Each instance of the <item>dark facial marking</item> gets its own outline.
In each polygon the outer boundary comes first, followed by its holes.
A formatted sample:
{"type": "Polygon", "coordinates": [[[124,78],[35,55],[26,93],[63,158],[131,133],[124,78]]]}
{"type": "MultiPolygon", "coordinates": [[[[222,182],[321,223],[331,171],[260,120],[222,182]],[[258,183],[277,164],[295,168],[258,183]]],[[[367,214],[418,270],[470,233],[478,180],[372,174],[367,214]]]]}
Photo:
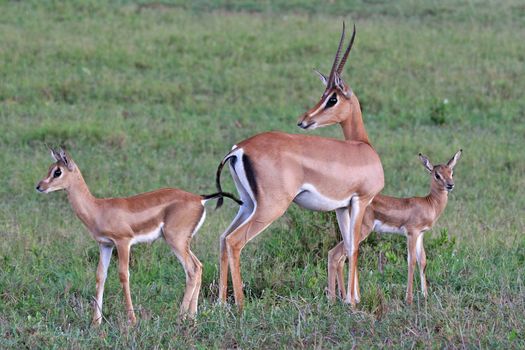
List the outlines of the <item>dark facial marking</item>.
{"type": "Polygon", "coordinates": [[[334,92],[328,100],[325,106],[325,109],[327,109],[333,106],[337,103],[337,96],[334,92]]]}
{"type": "Polygon", "coordinates": [[[60,168],[56,169],[53,173],[53,178],[59,178],[57,177],[61,176],[62,172],[60,168]]]}

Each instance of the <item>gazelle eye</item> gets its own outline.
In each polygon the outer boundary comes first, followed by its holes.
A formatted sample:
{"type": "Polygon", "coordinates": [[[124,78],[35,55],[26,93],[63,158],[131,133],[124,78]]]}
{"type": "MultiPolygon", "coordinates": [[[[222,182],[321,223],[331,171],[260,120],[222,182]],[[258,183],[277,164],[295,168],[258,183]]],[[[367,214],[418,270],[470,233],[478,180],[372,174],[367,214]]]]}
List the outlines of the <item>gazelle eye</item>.
{"type": "Polygon", "coordinates": [[[441,176],[436,172],[435,174],[435,178],[438,180],[441,180],[441,176]]]}
{"type": "Polygon", "coordinates": [[[335,93],[329,98],[329,99],[326,104],[325,107],[325,108],[329,108],[333,106],[337,103],[337,97],[335,93]]]}
{"type": "Polygon", "coordinates": [[[60,177],[62,173],[60,169],[58,169],[54,171],[53,176],[55,178],[59,177],[59,175],[60,177]]]}

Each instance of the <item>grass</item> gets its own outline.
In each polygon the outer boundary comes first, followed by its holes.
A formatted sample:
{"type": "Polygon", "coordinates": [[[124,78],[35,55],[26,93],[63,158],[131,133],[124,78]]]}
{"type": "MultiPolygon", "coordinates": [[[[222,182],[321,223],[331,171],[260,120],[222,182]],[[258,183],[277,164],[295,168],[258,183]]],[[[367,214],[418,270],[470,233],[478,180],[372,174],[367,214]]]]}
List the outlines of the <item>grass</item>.
{"type": "MultiPolygon", "coordinates": [[[[321,348],[378,347],[521,348],[525,347],[525,238],[524,234],[525,182],[525,108],[523,76],[525,72],[524,7],[519,1],[403,1],[399,2],[363,1],[318,3],[311,1],[209,1],[158,3],[104,2],[95,0],[84,2],[0,2],[0,146],[0,348],[321,348]],[[328,72],[343,19],[357,24],[358,36],[344,75],[361,101],[368,134],[382,159],[386,179],[385,194],[400,196],[424,195],[430,181],[416,158],[421,151],[437,163],[446,161],[459,147],[465,150],[455,172],[456,186],[446,210],[432,232],[426,234],[430,296],[425,302],[418,293],[413,306],[405,307],[406,258],[404,237],[372,236],[362,245],[360,263],[362,301],[355,311],[340,303],[330,304],[325,298],[327,251],[339,241],[333,214],[308,212],[295,206],[243,250],[242,267],[247,303],[244,313],[217,305],[218,238],[236,212],[233,203],[210,215],[191,246],[205,266],[200,311],[195,322],[178,322],[177,314],[185,283],[182,268],[163,242],[133,247],[130,288],[140,321],[136,328],[128,328],[114,260],[111,265],[105,293],[105,321],[99,329],[89,327],[98,249],[72,212],[63,193],[37,195],[33,188],[52,162],[43,143],[67,145],[96,196],[123,196],[170,185],[198,193],[213,193],[216,165],[233,144],[260,131],[277,130],[299,133],[295,118],[316,102],[323,89],[311,68],[328,72]],[[377,256],[382,252],[388,257],[382,274],[377,271],[377,256]]],[[[342,137],[337,126],[314,132],[328,137],[342,137]]],[[[233,190],[232,182],[223,175],[225,189],[233,190]]]]}

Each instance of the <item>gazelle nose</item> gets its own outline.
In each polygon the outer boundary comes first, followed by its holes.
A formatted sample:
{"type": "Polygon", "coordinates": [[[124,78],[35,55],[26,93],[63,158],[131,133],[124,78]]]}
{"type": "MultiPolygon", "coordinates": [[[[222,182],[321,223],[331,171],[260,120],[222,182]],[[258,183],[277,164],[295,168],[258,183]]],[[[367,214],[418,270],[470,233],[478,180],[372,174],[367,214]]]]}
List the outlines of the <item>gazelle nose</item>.
{"type": "Polygon", "coordinates": [[[37,185],[36,188],[36,190],[40,192],[41,190],[40,185],[37,185]]]}
{"type": "Polygon", "coordinates": [[[452,190],[454,188],[454,184],[448,184],[446,185],[447,189],[452,190]]]}

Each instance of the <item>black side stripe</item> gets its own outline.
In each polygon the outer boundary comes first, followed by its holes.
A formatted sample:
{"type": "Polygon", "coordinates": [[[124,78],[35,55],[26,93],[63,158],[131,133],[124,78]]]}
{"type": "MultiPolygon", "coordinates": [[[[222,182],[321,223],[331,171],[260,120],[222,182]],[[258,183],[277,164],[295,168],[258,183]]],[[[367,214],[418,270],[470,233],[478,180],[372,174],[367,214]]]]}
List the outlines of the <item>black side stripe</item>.
{"type": "Polygon", "coordinates": [[[253,168],[252,163],[249,157],[245,154],[243,154],[243,164],[247,179],[252,190],[254,196],[257,197],[258,191],[256,183],[256,175],[253,168]]]}

